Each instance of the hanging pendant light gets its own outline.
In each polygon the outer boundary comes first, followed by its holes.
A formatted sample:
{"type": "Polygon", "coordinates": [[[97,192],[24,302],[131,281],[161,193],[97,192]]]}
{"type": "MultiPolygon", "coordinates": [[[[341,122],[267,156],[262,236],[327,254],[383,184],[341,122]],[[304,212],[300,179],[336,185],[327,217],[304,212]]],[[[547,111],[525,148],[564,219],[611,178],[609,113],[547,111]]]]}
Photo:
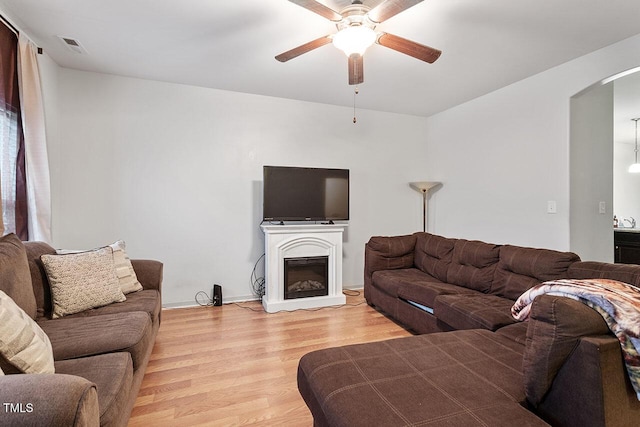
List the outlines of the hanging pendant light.
{"type": "Polygon", "coordinates": [[[640,120],[640,118],[633,118],[635,119],[630,119],[634,121],[635,121],[635,151],[634,149],[635,155],[635,163],[630,166],[628,170],[629,173],[640,173],[640,163],[638,163],[638,120],[640,120]]]}

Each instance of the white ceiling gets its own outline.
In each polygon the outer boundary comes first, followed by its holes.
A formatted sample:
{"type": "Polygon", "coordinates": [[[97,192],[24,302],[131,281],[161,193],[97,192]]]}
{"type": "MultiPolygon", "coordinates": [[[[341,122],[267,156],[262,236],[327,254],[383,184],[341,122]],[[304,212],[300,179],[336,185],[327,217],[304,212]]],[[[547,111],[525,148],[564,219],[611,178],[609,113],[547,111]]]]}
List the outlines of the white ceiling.
{"type": "MultiPolygon", "coordinates": [[[[0,10],[48,53],[61,67],[338,105],[353,106],[353,88],[347,84],[347,60],[343,53],[328,45],[282,64],[275,60],[274,56],[313,39],[335,32],[334,24],[317,15],[285,0],[0,0],[0,10]],[[67,49],[57,36],[71,37],[80,41],[88,53],[78,54],[67,49]]],[[[372,46],[365,55],[365,82],[359,86],[358,107],[413,115],[428,116],[631,36],[640,33],[640,0],[427,0],[382,23],[378,29],[440,49],[444,54],[432,65],[377,45],[372,46]]],[[[324,4],[338,11],[349,4],[350,0],[323,0],[324,4]]],[[[381,0],[364,0],[365,4],[374,7],[381,0]]]]}

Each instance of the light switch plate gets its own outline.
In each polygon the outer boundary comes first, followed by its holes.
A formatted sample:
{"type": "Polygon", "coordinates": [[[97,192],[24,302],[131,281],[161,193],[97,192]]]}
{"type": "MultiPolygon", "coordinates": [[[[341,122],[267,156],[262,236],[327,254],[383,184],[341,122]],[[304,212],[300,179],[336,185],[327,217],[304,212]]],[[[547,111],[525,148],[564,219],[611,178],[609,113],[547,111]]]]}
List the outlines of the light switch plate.
{"type": "Polygon", "coordinates": [[[557,208],[556,201],[552,200],[551,200],[547,202],[547,213],[552,214],[556,214],[557,212],[557,208]]]}

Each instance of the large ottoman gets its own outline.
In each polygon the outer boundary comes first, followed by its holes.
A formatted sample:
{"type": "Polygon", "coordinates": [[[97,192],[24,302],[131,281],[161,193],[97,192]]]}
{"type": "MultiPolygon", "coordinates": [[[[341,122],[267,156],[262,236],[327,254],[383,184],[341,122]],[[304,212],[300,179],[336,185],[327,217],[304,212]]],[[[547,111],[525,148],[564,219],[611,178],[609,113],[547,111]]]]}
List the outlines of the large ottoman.
{"type": "Polygon", "coordinates": [[[314,426],[350,426],[442,425],[451,426],[546,426],[547,424],[527,409],[523,386],[522,364],[524,347],[523,343],[515,341],[509,335],[509,328],[521,329],[525,325],[514,325],[503,329],[503,334],[484,330],[465,330],[408,337],[384,341],[325,349],[306,354],[299,363],[298,376],[298,388],[314,416],[314,426]]]}

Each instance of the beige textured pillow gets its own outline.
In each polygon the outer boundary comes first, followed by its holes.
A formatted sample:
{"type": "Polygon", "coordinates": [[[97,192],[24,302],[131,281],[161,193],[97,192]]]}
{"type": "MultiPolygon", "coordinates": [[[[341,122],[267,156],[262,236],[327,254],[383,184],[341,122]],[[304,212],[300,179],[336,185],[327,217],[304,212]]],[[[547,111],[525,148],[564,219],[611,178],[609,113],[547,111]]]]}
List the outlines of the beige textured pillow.
{"type": "Polygon", "coordinates": [[[92,251],[72,254],[58,255],[42,255],[41,257],[50,285],[53,304],[53,318],[57,318],[89,309],[106,305],[115,302],[121,302],[126,300],[126,296],[122,293],[116,273],[113,257],[113,251],[109,246],[92,251]]]}
{"type": "Polygon", "coordinates": [[[54,373],[54,365],[53,354],[50,340],[41,328],[8,296],[0,290],[0,353],[4,359],[19,371],[25,373],[54,373]]]}
{"type": "Polygon", "coordinates": [[[142,290],[143,288],[138,279],[125,249],[125,241],[119,240],[109,246],[113,249],[113,257],[117,275],[122,292],[126,294],[142,290]]]}

